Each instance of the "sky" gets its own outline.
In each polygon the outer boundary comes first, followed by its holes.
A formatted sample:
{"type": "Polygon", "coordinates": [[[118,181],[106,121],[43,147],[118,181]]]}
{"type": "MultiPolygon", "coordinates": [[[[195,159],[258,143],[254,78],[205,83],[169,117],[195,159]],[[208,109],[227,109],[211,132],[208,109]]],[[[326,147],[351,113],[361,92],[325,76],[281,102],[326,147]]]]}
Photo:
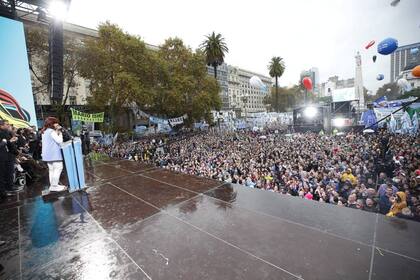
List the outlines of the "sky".
{"type": "MultiPolygon", "coordinates": [[[[14,97],[20,107],[28,112],[30,116],[30,125],[37,125],[35,111],[30,74],[28,64],[28,59],[25,41],[23,23],[2,17],[0,17],[0,45],[0,60],[3,67],[0,67],[0,89],[4,90],[14,97]]],[[[12,119],[9,119],[9,122],[17,126],[16,122],[12,119]]]]}
{"type": "Polygon", "coordinates": [[[318,67],[321,82],[327,81],[328,77],[336,75],[342,78],[353,78],[355,74],[355,54],[359,50],[362,56],[362,67],[364,86],[375,92],[383,84],[390,81],[390,56],[383,56],[376,53],[376,44],[367,51],[363,47],[371,40],[379,42],[388,37],[392,37],[398,40],[400,46],[420,42],[420,0],[403,0],[395,7],[390,6],[391,0],[261,0],[257,1],[241,0],[160,0],[146,1],[124,0],[72,0],[66,21],[95,29],[98,24],[107,20],[118,25],[126,32],[140,36],[146,43],[157,45],[163,44],[164,40],[170,37],[180,37],[188,47],[195,49],[203,42],[205,35],[214,31],[222,34],[230,50],[225,59],[226,63],[268,76],[267,66],[272,56],[280,56],[285,60],[286,71],[280,79],[280,86],[288,86],[298,83],[301,71],[313,67],[318,67]],[[385,77],[383,81],[376,81],[376,77],[381,72],[385,77]],[[374,54],[378,55],[376,63],[371,62],[374,54]]]}

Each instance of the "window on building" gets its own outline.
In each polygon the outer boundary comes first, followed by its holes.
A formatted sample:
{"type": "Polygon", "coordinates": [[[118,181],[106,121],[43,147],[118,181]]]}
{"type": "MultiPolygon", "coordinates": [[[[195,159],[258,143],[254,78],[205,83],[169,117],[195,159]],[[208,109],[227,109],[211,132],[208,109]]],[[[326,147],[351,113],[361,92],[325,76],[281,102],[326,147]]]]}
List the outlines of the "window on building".
{"type": "Polygon", "coordinates": [[[69,104],[72,105],[77,105],[76,102],[76,96],[69,96],[69,104]]]}

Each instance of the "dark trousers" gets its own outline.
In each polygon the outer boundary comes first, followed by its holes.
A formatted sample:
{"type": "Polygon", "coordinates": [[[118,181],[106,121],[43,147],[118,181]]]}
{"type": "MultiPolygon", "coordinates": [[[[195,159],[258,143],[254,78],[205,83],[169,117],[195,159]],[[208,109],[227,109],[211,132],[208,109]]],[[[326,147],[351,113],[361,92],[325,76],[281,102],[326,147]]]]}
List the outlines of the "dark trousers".
{"type": "Polygon", "coordinates": [[[14,161],[8,160],[7,160],[0,160],[0,193],[4,193],[3,192],[12,190],[13,186],[14,163],[14,161]]]}

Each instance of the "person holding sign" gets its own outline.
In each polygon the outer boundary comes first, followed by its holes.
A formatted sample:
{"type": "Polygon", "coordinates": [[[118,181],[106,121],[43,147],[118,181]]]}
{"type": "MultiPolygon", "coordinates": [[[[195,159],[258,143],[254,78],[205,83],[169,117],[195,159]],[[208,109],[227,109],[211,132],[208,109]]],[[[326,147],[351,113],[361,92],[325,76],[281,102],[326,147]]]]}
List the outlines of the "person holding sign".
{"type": "Polygon", "coordinates": [[[48,117],[45,121],[44,126],[42,130],[42,160],[46,162],[48,166],[49,172],[49,177],[50,185],[49,190],[53,192],[58,192],[67,190],[66,186],[60,185],[59,182],[60,176],[63,169],[63,157],[62,157],[60,144],[63,143],[63,137],[62,128],[59,124],[58,119],[53,117],[48,117]]]}

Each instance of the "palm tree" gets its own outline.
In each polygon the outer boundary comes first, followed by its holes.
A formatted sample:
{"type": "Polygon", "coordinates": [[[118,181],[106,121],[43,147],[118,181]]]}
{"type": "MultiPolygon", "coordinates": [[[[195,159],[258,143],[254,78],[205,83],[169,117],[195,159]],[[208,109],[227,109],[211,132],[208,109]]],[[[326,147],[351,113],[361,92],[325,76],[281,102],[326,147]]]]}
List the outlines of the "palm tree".
{"type": "Polygon", "coordinates": [[[268,66],[270,76],[275,78],[275,110],[277,113],[278,109],[278,78],[280,78],[284,72],[285,68],[284,60],[280,57],[272,57],[272,58],[268,66]]]}
{"type": "Polygon", "coordinates": [[[225,40],[220,33],[216,35],[214,32],[206,36],[206,40],[200,45],[201,50],[203,51],[206,57],[206,61],[208,66],[213,66],[215,79],[217,79],[217,67],[223,63],[225,54],[228,52],[228,48],[225,42],[225,40]]]}

